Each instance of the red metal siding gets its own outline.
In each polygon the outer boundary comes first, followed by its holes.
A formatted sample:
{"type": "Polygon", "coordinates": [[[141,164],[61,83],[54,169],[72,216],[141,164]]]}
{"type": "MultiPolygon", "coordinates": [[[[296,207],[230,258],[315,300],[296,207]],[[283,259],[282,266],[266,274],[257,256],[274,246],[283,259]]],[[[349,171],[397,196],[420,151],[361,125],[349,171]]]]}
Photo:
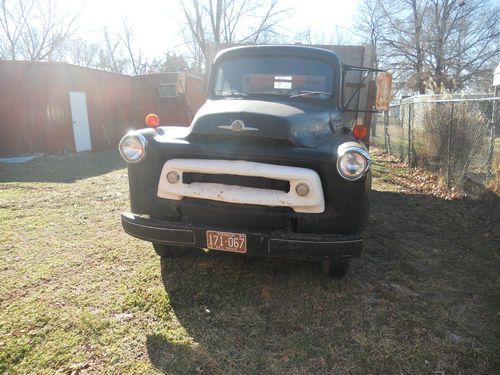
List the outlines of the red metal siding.
{"type": "Polygon", "coordinates": [[[93,150],[101,150],[116,146],[120,138],[131,125],[131,104],[130,77],[122,75],[65,64],[0,61],[0,155],[41,152],[50,153],[75,152],[69,96],[69,91],[80,91],[86,94],[88,116],[93,150]]]}
{"type": "Polygon", "coordinates": [[[67,91],[78,91],[86,93],[87,106],[92,144],[92,149],[96,151],[103,150],[115,147],[121,138],[128,130],[132,128],[131,89],[129,76],[114,74],[102,71],[95,71],[77,67],[78,72],[70,77],[67,91]]]}
{"type": "Polygon", "coordinates": [[[159,94],[160,84],[165,83],[176,83],[179,75],[178,73],[159,73],[132,77],[132,90],[134,110],[134,125],[137,127],[143,127],[145,118],[149,113],[154,113],[159,116],[161,125],[166,125],[189,126],[193,117],[204,102],[206,98],[206,81],[202,78],[186,75],[186,81],[185,94],[180,94],[176,97],[161,98],[159,94]]]}
{"type": "Polygon", "coordinates": [[[0,155],[8,155],[40,152],[53,153],[75,152],[69,91],[85,92],[92,146],[92,150],[102,150],[116,147],[122,136],[130,129],[144,127],[144,118],[149,113],[158,113],[162,125],[189,125],[194,115],[205,100],[206,88],[205,80],[198,77],[186,75],[186,95],[180,95],[176,98],[159,98],[159,85],[163,82],[176,82],[178,73],[165,73],[133,77],[61,63],[24,62],[20,61],[0,61],[0,155]]]}
{"type": "Polygon", "coordinates": [[[37,65],[35,70],[31,64],[0,63],[0,88],[1,92],[0,107],[0,154],[12,154],[24,152],[35,152],[40,151],[59,152],[58,144],[65,144],[64,139],[68,136],[68,132],[63,123],[71,120],[66,118],[67,113],[61,109],[61,105],[57,105],[61,100],[60,90],[56,87],[47,84],[47,82],[59,80],[53,76],[58,72],[43,65],[37,65]]]}

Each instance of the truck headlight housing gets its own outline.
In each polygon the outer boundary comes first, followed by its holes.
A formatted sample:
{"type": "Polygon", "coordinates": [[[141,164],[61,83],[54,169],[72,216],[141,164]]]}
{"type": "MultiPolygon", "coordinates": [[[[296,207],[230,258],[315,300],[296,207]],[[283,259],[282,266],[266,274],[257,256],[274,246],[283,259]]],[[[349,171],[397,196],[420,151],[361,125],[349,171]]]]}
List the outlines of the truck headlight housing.
{"type": "Polygon", "coordinates": [[[121,155],[124,160],[130,163],[137,163],[141,161],[145,156],[147,141],[143,135],[133,132],[129,132],[122,138],[119,144],[119,150],[121,155]]]}
{"type": "Polygon", "coordinates": [[[337,168],[340,175],[344,178],[350,181],[354,181],[363,177],[366,173],[370,164],[370,157],[367,151],[361,147],[348,145],[341,145],[338,149],[338,153],[337,168]]]}

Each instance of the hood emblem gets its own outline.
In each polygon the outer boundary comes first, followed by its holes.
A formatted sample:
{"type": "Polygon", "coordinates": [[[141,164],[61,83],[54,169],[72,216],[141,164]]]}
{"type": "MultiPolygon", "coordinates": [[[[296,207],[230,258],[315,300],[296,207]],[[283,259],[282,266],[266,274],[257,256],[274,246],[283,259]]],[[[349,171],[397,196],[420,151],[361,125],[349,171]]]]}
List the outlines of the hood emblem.
{"type": "Polygon", "coordinates": [[[231,125],[221,125],[217,127],[223,129],[231,130],[235,132],[252,131],[258,131],[259,129],[251,127],[246,127],[242,120],[236,120],[231,123],[231,125]]]}

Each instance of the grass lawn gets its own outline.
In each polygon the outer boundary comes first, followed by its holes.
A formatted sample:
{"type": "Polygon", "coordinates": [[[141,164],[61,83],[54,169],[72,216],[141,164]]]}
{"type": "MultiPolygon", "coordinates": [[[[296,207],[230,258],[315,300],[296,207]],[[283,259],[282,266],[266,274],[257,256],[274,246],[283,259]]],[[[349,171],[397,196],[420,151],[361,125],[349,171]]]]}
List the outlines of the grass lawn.
{"type": "Polygon", "coordinates": [[[249,258],[220,253],[194,259],[159,262],[150,245],[125,235],[120,228],[119,213],[129,209],[126,169],[116,152],[109,152],[59,158],[47,158],[24,165],[0,165],[0,374],[48,373],[215,374],[370,374],[445,374],[500,373],[500,237],[484,225],[489,213],[500,209],[497,199],[485,210],[466,200],[445,200],[417,193],[407,170],[381,157],[374,165],[374,187],[371,216],[363,257],[354,261],[348,275],[340,281],[324,277],[313,264],[301,262],[249,258]]]}

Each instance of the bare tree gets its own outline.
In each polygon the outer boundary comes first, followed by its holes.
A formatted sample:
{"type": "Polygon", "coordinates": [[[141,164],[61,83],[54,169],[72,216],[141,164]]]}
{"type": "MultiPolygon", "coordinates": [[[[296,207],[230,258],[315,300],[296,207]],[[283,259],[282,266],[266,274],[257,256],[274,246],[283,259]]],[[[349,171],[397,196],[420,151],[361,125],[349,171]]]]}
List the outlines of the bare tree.
{"type": "Polygon", "coordinates": [[[455,92],[463,89],[474,80],[477,75],[487,70],[496,57],[500,56],[500,25],[498,18],[500,7],[492,5],[489,1],[479,0],[395,0],[390,2],[386,0],[363,0],[360,11],[361,27],[358,28],[363,38],[376,46],[377,52],[385,66],[395,70],[397,81],[405,88],[423,94],[429,91],[439,93],[446,92],[455,92]]]}
{"type": "Polygon", "coordinates": [[[26,26],[26,20],[30,18],[35,2],[35,0],[20,0],[16,1],[8,0],[0,0],[1,13],[0,16],[0,28],[3,32],[5,36],[5,42],[6,46],[5,49],[8,55],[12,60],[16,60],[19,47],[19,42],[22,36],[22,34],[26,26]]]}
{"type": "Polygon", "coordinates": [[[67,45],[66,50],[66,57],[67,61],[80,66],[89,67],[98,67],[99,63],[99,53],[101,48],[99,44],[90,42],[80,38],[71,40],[67,45]]]}
{"type": "Polygon", "coordinates": [[[94,67],[105,70],[120,73],[144,74],[148,72],[148,64],[140,50],[137,53],[134,48],[134,40],[133,29],[125,18],[123,25],[123,29],[121,33],[110,32],[106,26],[103,29],[102,39],[100,43],[91,43],[81,39],[74,40],[69,43],[68,54],[68,59],[76,64],[89,67],[94,67]]]}
{"type": "Polygon", "coordinates": [[[31,60],[61,60],[65,54],[64,45],[70,40],[75,28],[75,22],[80,12],[62,14],[55,0],[0,0],[0,29],[4,32],[9,57],[14,60],[20,58],[31,60]]]}
{"type": "Polygon", "coordinates": [[[433,85],[432,89],[437,92],[446,91],[454,92],[463,88],[474,76],[478,74],[500,55],[500,23],[498,17],[500,13],[500,7],[490,7],[487,1],[457,0],[429,0],[429,5],[426,30],[428,42],[427,62],[429,66],[433,85]]]}
{"type": "Polygon", "coordinates": [[[148,61],[144,57],[142,50],[140,48],[136,50],[134,44],[134,32],[133,28],[125,17],[123,24],[123,31],[119,36],[123,44],[128,55],[129,61],[132,67],[132,72],[136,75],[142,74],[146,74],[148,70],[148,61]]]}
{"type": "Polygon", "coordinates": [[[121,48],[121,42],[119,37],[111,35],[107,27],[104,27],[103,32],[103,39],[101,48],[99,52],[99,68],[119,73],[124,73],[126,69],[127,61],[124,56],[123,52],[121,48]]]}
{"type": "Polygon", "coordinates": [[[184,40],[184,45],[187,49],[186,58],[192,70],[199,73],[203,72],[205,64],[205,50],[201,48],[198,42],[196,36],[192,32],[188,25],[184,24],[181,27],[180,33],[184,40]]]}
{"type": "Polygon", "coordinates": [[[187,1],[179,0],[184,17],[183,35],[192,57],[196,66],[201,70],[203,65],[207,64],[206,50],[208,42],[223,43],[256,43],[264,37],[268,38],[274,33],[278,23],[288,10],[278,8],[278,0],[265,1],[255,0],[195,0],[187,1]]]}
{"type": "Polygon", "coordinates": [[[189,71],[189,67],[188,63],[184,57],[175,53],[167,52],[161,57],[154,58],[150,64],[148,64],[148,73],[167,72],[178,72],[189,71]]]}
{"type": "Polygon", "coordinates": [[[380,41],[383,36],[385,31],[384,28],[386,24],[383,10],[381,7],[381,0],[362,0],[359,6],[356,18],[358,21],[353,32],[355,35],[361,38],[363,42],[368,44],[374,47],[376,54],[376,66],[379,66],[379,54],[380,41]]]}
{"type": "Polygon", "coordinates": [[[19,51],[23,58],[30,60],[41,61],[39,60],[58,61],[64,57],[64,49],[65,45],[71,38],[75,30],[75,22],[79,15],[79,12],[71,14],[60,14],[55,0],[38,0],[35,4],[35,10],[28,15],[23,15],[23,19],[25,26],[21,34],[21,39],[19,51]]]}
{"type": "Polygon", "coordinates": [[[333,32],[329,33],[321,32],[322,33],[313,32],[310,27],[302,31],[295,35],[294,40],[296,42],[313,45],[344,45],[352,43],[351,33],[350,31],[338,26],[334,26],[333,32]]]}
{"type": "Polygon", "coordinates": [[[386,23],[385,31],[381,36],[381,41],[383,45],[383,53],[385,58],[390,64],[391,68],[398,70],[400,80],[407,82],[407,84],[414,88],[421,94],[425,93],[424,61],[425,41],[422,37],[424,33],[422,29],[424,15],[427,11],[428,4],[428,0],[401,0],[390,3],[379,2],[381,8],[384,14],[384,18],[386,23]]]}

